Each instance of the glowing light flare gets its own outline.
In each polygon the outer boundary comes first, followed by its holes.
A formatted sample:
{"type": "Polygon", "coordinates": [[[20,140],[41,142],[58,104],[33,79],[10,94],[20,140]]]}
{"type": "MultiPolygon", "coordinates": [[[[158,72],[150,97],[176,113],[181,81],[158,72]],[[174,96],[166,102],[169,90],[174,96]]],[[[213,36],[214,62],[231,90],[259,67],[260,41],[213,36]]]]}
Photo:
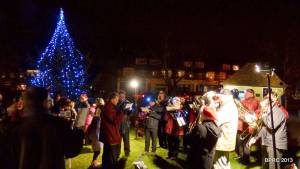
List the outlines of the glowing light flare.
{"type": "Polygon", "coordinates": [[[135,89],[138,88],[139,84],[137,80],[136,79],[132,79],[130,82],[129,86],[130,84],[130,88],[131,87],[135,89]]]}

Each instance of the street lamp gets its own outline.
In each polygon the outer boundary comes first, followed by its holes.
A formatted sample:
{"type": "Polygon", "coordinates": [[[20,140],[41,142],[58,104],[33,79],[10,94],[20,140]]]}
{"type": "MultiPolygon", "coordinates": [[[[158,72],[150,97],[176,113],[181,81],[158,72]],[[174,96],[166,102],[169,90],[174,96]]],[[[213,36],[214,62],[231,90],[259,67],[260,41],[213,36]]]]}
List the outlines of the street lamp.
{"type": "MultiPolygon", "coordinates": [[[[274,158],[277,159],[276,147],[275,134],[273,113],[272,106],[272,97],[271,99],[272,90],[270,85],[272,75],[273,76],[275,69],[270,67],[268,64],[266,64],[262,66],[258,65],[255,65],[255,68],[256,72],[261,73],[261,72],[266,74],[267,80],[268,90],[269,100],[270,112],[271,116],[272,134],[273,150],[274,154],[274,158]]],[[[275,164],[275,169],[278,169],[277,164],[275,164]]]]}
{"type": "Polygon", "coordinates": [[[134,88],[135,90],[137,88],[139,84],[137,80],[136,79],[132,79],[130,82],[130,87],[134,88]]]}
{"type": "MultiPolygon", "coordinates": [[[[134,89],[134,98],[135,102],[134,104],[135,110],[134,108],[136,114],[137,112],[137,89],[139,85],[139,83],[136,79],[132,79],[129,83],[129,86],[134,89]]],[[[135,139],[139,138],[138,137],[138,129],[135,123],[135,139]]]]}
{"type": "Polygon", "coordinates": [[[136,79],[132,79],[129,84],[132,89],[133,87],[134,91],[135,105],[136,107],[137,105],[137,99],[136,94],[137,96],[137,91],[139,84],[139,83],[136,79]]]}

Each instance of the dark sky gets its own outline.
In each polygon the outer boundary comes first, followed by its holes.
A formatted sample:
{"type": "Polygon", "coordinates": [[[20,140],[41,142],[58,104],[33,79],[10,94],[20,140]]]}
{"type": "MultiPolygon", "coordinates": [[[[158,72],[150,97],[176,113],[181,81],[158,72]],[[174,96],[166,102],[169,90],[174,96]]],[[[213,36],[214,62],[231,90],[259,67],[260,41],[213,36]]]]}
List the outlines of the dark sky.
{"type": "Polygon", "coordinates": [[[0,70],[6,69],[11,70],[22,69],[33,66],[33,62],[44,49],[48,43],[55,28],[60,6],[64,8],[67,25],[77,48],[91,60],[92,65],[100,71],[109,71],[124,62],[123,60],[129,60],[136,56],[155,57],[161,57],[164,52],[164,47],[167,43],[170,55],[180,58],[198,58],[208,62],[227,62],[244,63],[250,61],[269,61],[276,67],[283,68],[282,64],[286,57],[290,58],[288,62],[295,64],[300,53],[300,6],[299,1],[253,0],[211,0],[203,1],[171,0],[126,0],[120,1],[83,0],[57,1],[53,0],[24,0],[20,1],[7,1],[1,2],[0,13],[0,70]]]}

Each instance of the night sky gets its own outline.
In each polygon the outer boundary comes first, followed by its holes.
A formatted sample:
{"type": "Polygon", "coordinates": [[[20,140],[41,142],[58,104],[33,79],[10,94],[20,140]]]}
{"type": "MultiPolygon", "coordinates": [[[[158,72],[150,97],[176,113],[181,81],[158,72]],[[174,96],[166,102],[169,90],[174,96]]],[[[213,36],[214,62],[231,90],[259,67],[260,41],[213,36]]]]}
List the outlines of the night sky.
{"type": "Polygon", "coordinates": [[[5,1],[1,3],[0,12],[0,71],[21,70],[34,67],[34,62],[47,45],[55,28],[60,6],[64,8],[67,26],[77,48],[87,56],[89,64],[99,72],[114,72],[115,68],[137,57],[159,58],[163,55],[166,43],[171,56],[178,58],[200,59],[213,64],[217,61],[227,63],[245,63],[249,61],[269,61],[276,67],[283,71],[283,62],[288,63],[292,67],[297,67],[297,58],[300,53],[300,1],[281,1],[245,0],[241,1],[235,0],[214,0],[200,1],[172,0],[168,1],[160,0],[131,0],[125,1],[79,0],[62,1],[48,0],[39,1],[35,0],[25,0],[21,1],[5,1]]]}

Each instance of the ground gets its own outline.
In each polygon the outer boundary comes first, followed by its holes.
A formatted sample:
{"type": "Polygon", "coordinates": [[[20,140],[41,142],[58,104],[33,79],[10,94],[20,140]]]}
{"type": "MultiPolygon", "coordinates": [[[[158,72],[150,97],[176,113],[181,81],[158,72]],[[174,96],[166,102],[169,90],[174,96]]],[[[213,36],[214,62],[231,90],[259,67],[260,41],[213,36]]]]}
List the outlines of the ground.
{"type": "MultiPolygon", "coordinates": [[[[124,151],[121,152],[120,163],[120,168],[125,169],[130,169],[134,168],[132,162],[139,160],[143,160],[146,165],[149,169],[180,169],[185,168],[184,160],[187,156],[183,153],[180,153],[178,161],[170,160],[166,159],[167,155],[167,150],[158,147],[156,156],[142,156],[144,148],[144,138],[134,139],[134,135],[131,133],[131,152],[129,157],[127,158],[124,157],[124,151]]],[[[71,169],[85,169],[89,168],[92,159],[93,153],[90,146],[84,146],[81,154],[71,160],[71,169]]],[[[233,152],[230,156],[231,165],[233,169],[260,169],[259,164],[255,163],[256,160],[252,156],[251,159],[252,163],[248,166],[243,165],[233,158],[237,155],[233,152]]],[[[70,168],[69,164],[70,160],[67,160],[66,168],[70,168]]],[[[101,156],[100,154],[98,161],[101,162],[101,156]]]]}

